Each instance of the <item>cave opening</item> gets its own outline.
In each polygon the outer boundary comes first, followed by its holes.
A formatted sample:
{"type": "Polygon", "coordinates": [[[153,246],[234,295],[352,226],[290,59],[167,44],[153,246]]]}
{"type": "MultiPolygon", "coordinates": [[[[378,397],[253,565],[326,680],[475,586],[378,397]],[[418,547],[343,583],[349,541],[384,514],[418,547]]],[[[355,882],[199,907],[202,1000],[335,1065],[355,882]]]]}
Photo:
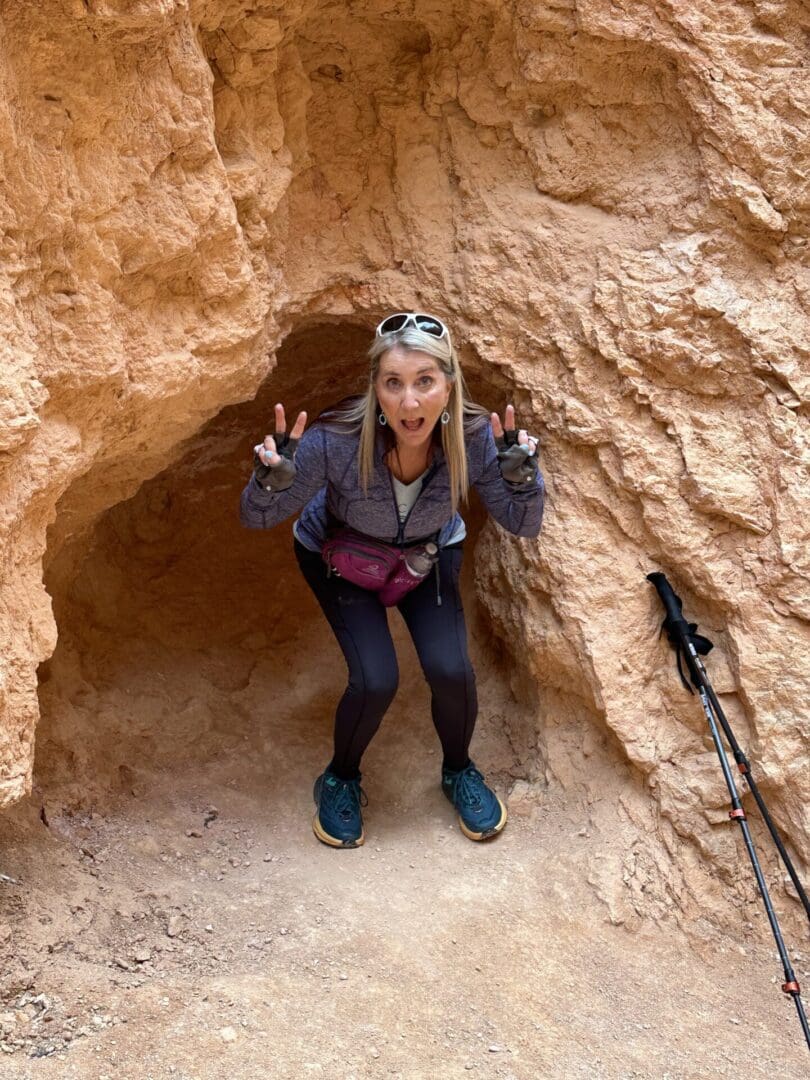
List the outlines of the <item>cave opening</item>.
{"type": "MultiPolygon", "coordinates": [[[[329,759],[334,708],[345,684],[345,665],[333,636],[297,567],[292,548],[292,517],[268,532],[243,529],[238,519],[238,497],[251,472],[252,447],[272,426],[273,404],[282,400],[291,419],[304,407],[312,419],[327,405],[365,386],[369,331],[362,322],[321,316],[301,323],[283,340],[274,369],[251,400],[226,407],[183,445],[174,464],[143,484],[133,497],[106,510],[80,544],[67,545],[49,562],[46,578],[60,635],[55,653],[40,669],[40,709],[34,783],[50,812],[90,810],[121,794],[141,796],[171,780],[178,789],[188,782],[198,790],[277,791],[282,780],[303,790],[329,759]]],[[[507,654],[476,595],[476,546],[487,517],[474,494],[464,513],[468,531],[462,580],[471,652],[478,679],[480,714],[473,747],[506,788],[536,772],[536,716],[529,700],[517,701],[507,654]]],[[[368,769],[382,771],[397,761],[432,785],[441,754],[430,719],[429,694],[401,616],[394,610],[390,619],[401,664],[398,696],[367,753],[368,769]]],[[[513,396],[497,370],[486,368],[470,345],[459,347],[472,398],[500,412],[513,396]]]]}

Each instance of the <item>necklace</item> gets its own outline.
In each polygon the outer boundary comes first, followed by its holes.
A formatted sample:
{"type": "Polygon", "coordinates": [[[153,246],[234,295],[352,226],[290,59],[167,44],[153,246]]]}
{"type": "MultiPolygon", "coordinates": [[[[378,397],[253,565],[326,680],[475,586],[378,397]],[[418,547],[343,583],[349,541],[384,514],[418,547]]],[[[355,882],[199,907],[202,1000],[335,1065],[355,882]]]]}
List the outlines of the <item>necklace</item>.
{"type": "Polygon", "coordinates": [[[386,461],[387,466],[395,478],[401,483],[406,484],[411,483],[425,472],[429,466],[432,458],[432,447],[429,448],[427,454],[420,465],[409,469],[404,469],[399,455],[398,448],[395,446],[386,456],[390,459],[386,461]],[[391,454],[397,463],[394,465],[390,458],[391,454]]]}

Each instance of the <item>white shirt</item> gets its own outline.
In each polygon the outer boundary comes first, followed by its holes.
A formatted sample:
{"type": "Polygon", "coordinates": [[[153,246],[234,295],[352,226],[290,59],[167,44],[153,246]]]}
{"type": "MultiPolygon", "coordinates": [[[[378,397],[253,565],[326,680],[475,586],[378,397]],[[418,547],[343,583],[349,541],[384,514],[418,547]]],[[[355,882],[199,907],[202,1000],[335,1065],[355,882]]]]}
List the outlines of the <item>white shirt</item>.
{"type": "MultiPolygon", "coordinates": [[[[400,522],[404,521],[414,504],[420,492],[423,480],[429,470],[426,471],[409,484],[405,484],[400,481],[392,474],[392,480],[400,522]]],[[[457,543],[466,537],[466,528],[462,520],[458,527],[447,542],[448,545],[457,543]]]]}

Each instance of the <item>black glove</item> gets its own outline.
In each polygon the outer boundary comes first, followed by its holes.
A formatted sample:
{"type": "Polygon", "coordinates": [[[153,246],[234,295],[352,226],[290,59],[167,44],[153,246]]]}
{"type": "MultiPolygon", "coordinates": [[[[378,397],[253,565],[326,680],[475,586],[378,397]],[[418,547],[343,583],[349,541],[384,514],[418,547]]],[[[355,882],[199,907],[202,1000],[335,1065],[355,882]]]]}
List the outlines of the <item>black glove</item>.
{"type": "Polygon", "coordinates": [[[260,459],[258,452],[254,452],[254,478],[257,484],[264,490],[276,492],[285,490],[292,486],[296,473],[294,461],[295,452],[299,440],[290,437],[286,433],[273,436],[281,461],[272,466],[266,465],[260,459]]]}
{"type": "Polygon", "coordinates": [[[505,431],[504,435],[495,439],[496,446],[498,450],[497,456],[503,478],[512,484],[524,484],[535,480],[538,473],[537,457],[536,452],[532,454],[528,446],[517,442],[517,430],[505,431]]]}

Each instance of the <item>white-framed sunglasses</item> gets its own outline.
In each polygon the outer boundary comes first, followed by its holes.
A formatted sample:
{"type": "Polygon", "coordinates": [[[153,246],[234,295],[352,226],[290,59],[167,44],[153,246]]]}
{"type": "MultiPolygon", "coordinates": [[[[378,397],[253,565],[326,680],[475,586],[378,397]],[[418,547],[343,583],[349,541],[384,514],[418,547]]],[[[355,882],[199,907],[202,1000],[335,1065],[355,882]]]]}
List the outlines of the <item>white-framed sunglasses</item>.
{"type": "Polygon", "coordinates": [[[440,339],[445,336],[449,337],[449,331],[443,322],[435,316],[423,313],[397,313],[389,316],[382,320],[376,329],[376,336],[382,336],[386,334],[398,332],[410,324],[417,329],[440,339]]]}

